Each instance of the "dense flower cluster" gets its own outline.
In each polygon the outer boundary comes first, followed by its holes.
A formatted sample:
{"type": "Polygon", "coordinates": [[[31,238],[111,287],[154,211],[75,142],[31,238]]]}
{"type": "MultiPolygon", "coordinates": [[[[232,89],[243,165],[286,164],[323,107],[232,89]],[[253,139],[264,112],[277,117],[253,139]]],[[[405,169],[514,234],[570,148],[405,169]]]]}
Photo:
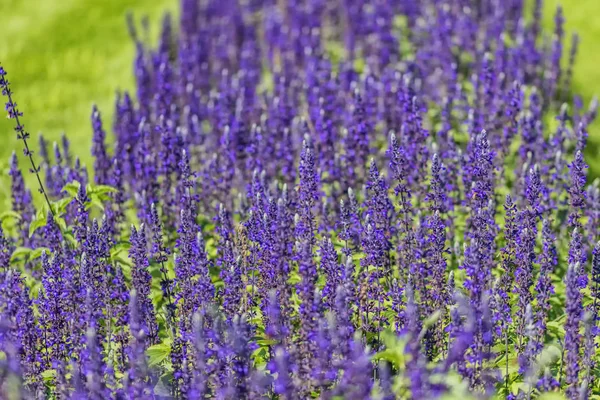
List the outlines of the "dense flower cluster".
{"type": "Polygon", "coordinates": [[[136,50],[134,69],[137,91],[118,93],[112,129],[108,129],[96,105],[91,111],[93,169],[88,172],[64,137],[51,151],[43,136],[34,155],[5,70],[0,67],[0,88],[45,202],[35,208],[14,154],[10,163],[12,212],[5,213],[0,231],[0,397],[68,399],[396,399],[431,399],[446,395],[480,398],[528,399],[548,391],[563,391],[569,399],[586,399],[600,391],[597,350],[600,330],[600,189],[597,181],[588,186],[584,156],[588,128],[597,115],[595,101],[587,109],[569,87],[579,39],[575,35],[566,58],[562,9],[557,9],[553,34],[541,32],[541,0],[535,2],[532,15],[526,14],[523,0],[497,1],[453,0],[427,1],[344,0],[258,1],[182,0],[179,24],[166,15],[156,49],[148,43],[146,20],[140,30],[132,18],[127,19],[136,50]]]}

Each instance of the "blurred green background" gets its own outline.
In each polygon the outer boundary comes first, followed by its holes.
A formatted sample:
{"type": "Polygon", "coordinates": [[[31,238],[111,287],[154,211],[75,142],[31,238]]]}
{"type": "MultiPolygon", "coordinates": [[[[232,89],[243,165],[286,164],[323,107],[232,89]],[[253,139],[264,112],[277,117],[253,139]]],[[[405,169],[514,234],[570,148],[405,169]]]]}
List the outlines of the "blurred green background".
{"type": "MultiPolygon", "coordinates": [[[[134,90],[133,63],[135,47],[128,34],[126,23],[126,12],[132,11],[138,24],[143,15],[147,15],[153,28],[152,36],[156,38],[162,15],[166,11],[177,12],[178,5],[177,0],[0,0],[0,61],[6,70],[20,110],[24,113],[23,122],[30,133],[34,151],[37,147],[39,132],[51,142],[59,139],[64,131],[71,142],[72,152],[89,165],[91,161],[90,149],[91,141],[91,124],[90,119],[92,104],[96,103],[101,111],[106,128],[110,130],[116,90],[134,90]]],[[[13,129],[14,121],[7,120],[3,115],[0,119],[0,212],[8,205],[9,192],[8,161],[13,150],[17,151],[22,169],[27,171],[27,165],[22,155],[22,144],[18,143],[13,129]]],[[[29,188],[35,188],[29,175],[29,188]]],[[[2,99],[2,114],[4,114],[4,99],[2,99]]]]}
{"type": "MultiPolygon", "coordinates": [[[[20,109],[24,112],[24,122],[37,149],[37,139],[40,132],[51,142],[58,139],[63,131],[71,140],[73,152],[89,165],[91,140],[90,111],[93,103],[98,104],[107,127],[111,125],[116,89],[134,89],[132,65],[134,46],[128,35],[125,20],[126,11],[132,11],[138,21],[143,14],[150,18],[154,38],[163,12],[170,11],[177,14],[178,0],[0,0],[0,12],[3,17],[0,26],[0,61],[6,69],[20,109]]],[[[563,4],[567,35],[576,30],[581,36],[580,50],[574,73],[574,90],[581,94],[587,106],[593,95],[600,92],[600,0],[544,0],[544,21],[547,29],[552,29],[554,11],[559,3],[563,4]]],[[[0,118],[0,135],[2,143],[0,150],[0,199],[4,199],[1,209],[8,205],[8,158],[14,149],[21,155],[21,144],[17,143],[11,121],[0,118]]],[[[593,176],[600,176],[600,158],[598,152],[600,141],[600,124],[598,120],[590,130],[590,141],[586,155],[593,176]]]]}

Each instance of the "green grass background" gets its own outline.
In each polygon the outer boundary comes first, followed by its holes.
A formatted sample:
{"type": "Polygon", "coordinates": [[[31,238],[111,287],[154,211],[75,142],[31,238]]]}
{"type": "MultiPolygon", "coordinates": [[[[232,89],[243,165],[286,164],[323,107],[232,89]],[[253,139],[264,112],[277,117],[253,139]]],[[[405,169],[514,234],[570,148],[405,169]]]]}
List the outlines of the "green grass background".
{"type": "MultiPolygon", "coordinates": [[[[148,15],[155,34],[163,12],[168,11],[177,12],[178,0],[0,0],[0,61],[7,71],[20,108],[25,114],[23,120],[37,149],[37,139],[40,132],[50,141],[58,140],[64,131],[71,140],[73,153],[78,155],[84,162],[89,163],[91,138],[90,110],[94,102],[100,107],[107,129],[111,125],[116,89],[134,89],[132,68],[134,47],[128,36],[125,20],[126,11],[132,11],[138,20],[143,15],[148,15]]],[[[574,90],[581,94],[587,104],[593,95],[600,92],[600,0],[545,0],[544,19],[546,28],[551,29],[554,11],[559,3],[563,5],[566,21],[567,34],[577,30],[581,37],[580,50],[574,74],[574,90]]],[[[8,208],[8,160],[13,149],[21,155],[21,144],[17,142],[11,121],[0,117],[0,200],[0,210],[8,208]]],[[[590,131],[590,144],[586,155],[593,176],[600,176],[600,157],[598,153],[600,142],[600,123],[596,122],[590,131]]]]}
{"type": "MultiPolygon", "coordinates": [[[[107,130],[111,127],[116,90],[134,90],[133,68],[134,46],[128,34],[125,17],[128,11],[133,12],[137,22],[144,14],[150,18],[154,38],[156,36],[162,15],[166,11],[177,12],[177,0],[0,0],[0,61],[6,70],[20,110],[24,112],[23,122],[32,136],[33,146],[36,150],[38,137],[41,132],[51,142],[59,139],[64,131],[70,140],[73,154],[78,155],[86,163],[90,164],[91,128],[90,116],[92,104],[96,103],[101,111],[107,130]]],[[[5,119],[3,98],[0,122],[0,200],[0,212],[8,207],[9,190],[8,161],[13,150],[17,151],[23,169],[28,168],[22,153],[22,144],[17,141],[13,128],[14,121],[5,119]]],[[[33,182],[29,175],[29,187],[34,188],[33,182]]]]}

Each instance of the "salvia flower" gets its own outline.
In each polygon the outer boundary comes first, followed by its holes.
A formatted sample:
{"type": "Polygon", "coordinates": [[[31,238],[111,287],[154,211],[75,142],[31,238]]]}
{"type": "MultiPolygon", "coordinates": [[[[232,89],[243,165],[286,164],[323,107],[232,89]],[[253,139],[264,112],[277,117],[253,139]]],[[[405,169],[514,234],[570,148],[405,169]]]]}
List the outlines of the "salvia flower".
{"type": "Polygon", "coordinates": [[[580,323],[583,312],[582,301],[582,295],[578,280],[581,268],[579,264],[570,264],[567,272],[565,284],[566,286],[566,310],[567,316],[565,324],[565,382],[567,386],[566,393],[568,398],[576,399],[580,382],[579,376],[582,366],[580,356],[580,352],[582,339],[580,331],[580,323]]]}
{"type": "Polygon", "coordinates": [[[92,111],[93,142],[92,153],[95,158],[94,168],[95,172],[95,182],[102,184],[109,184],[109,180],[111,163],[106,148],[106,137],[99,111],[94,104],[92,111]]]}
{"type": "Polygon", "coordinates": [[[155,47],[147,18],[138,27],[130,14],[127,21],[134,48],[135,90],[116,92],[113,123],[105,124],[97,107],[91,108],[91,163],[89,171],[65,135],[56,143],[39,137],[39,167],[5,69],[0,66],[0,89],[25,157],[12,156],[8,165],[11,210],[0,214],[0,398],[213,398],[348,399],[441,398],[467,392],[478,398],[530,399],[546,391],[565,392],[569,399],[592,397],[599,387],[596,372],[600,280],[598,238],[600,195],[597,184],[587,185],[585,154],[589,154],[598,104],[593,99],[588,109],[571,85],[579,38],[573,35],[570,49],[564,48],[566,10],[557,9],[552,33],[543,30],[542,0],[526,8],[523,1],[429,1],[344,0],[335,6],[321,0],[294,2],[181,0],[180,20],[165,15],[155,47]],[[22,162],[28,164],[45,203],[41,208],[27,187],[22,162]],[[563,357],[548,357],[556,341],[564,347],[563,357]]]}

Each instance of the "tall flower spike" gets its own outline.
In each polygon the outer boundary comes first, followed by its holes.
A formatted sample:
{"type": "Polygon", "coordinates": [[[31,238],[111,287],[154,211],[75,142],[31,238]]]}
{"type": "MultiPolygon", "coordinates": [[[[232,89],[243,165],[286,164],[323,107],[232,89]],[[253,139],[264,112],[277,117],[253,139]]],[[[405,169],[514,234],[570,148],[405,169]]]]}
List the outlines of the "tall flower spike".
{"type": "Polygon", "coordinates": [[[50,160],[48,150],[48,143],[42,134],[40,134],[39,137],[39,152],[42,159],[41,164],[42,165],[46,165],[46,166],[50,165],[50,160]]]}
{"type": "Polygon", "coordinates": [[[149,67],[147,58],[144,47],[139,41],[136,44],[136,53],[134,65],[134,70],[136,81],[137,93],[137,97],[139,104],[139,117],[148,119],[150,116],[150,106],[152,103],[152,93],[153,77],[149,67]]]}
{"type": "Polygon", "coordinates": [[[11,196],[12,210],[19,214],[20,218],[18,222],[18,226],[20,231],[19,236],[19,242],[26,246],[31,240],[29,237],[29,226],[35,213],[32,201],[32,197],[30,191],[26,188],[22,173],[19,168],[16,155],[13,151],[10,161],[10,165],[9,174],[11,178],[11,196]]]}
{"type": "Polygon", "coordinates": [[[349,342],[351,351],[349,360],[342,367],[343,372],[341,378],[332,392],[333,397],[339,396],[342,398],[368,398],[372,387],[373,382],[370,378],[373,367],[369,356],[368,349],[364,348],[360,339],[356,337],[349,342]]]}
{"type": "Polygon", "coordinates": [[[431,287],[427,290],[427,294],[422,300],[430,299],[431,301],[427,307],[427,311],[440,311],[441,315],[434,328],[433,339],[435,343],[436,351],[441,352],[444,347],[444,324],[447,316],[446,305],[449,299],[449,293],[447,293],[447,284],[446,280],[447,272],[447,267],[446,254],[448,251],[446,248],[446,235],[444,222],[440,216],[439,211],[435,211],[434,215],[429,218],[428,225],[428,232],[427,243],[429,247],[426,253],[427,254],[428,272],[431,287]]]}
{"type": "Polygon", "coordinates": [[[274,381],[273,388],[274,393],[279,395],[282,400],[292,400],[296,399],[296,388],[290,376],[289,356],[284,347],[279,347],[275,350],[274,361],[274,366],[273,371],[277,373],[277,376],[274,381]]]}
{"type": "Polygon", "coordinates": [[[432,156],[431,171],[430,189],[426,196],[425,200],[429,202],[431,211],[434,212],[438,211],[442,215],[446,214],[451,208],[451,202],[448,198],[447,189],[443,178],[443,174],[446,168],[442,163],[437,153],[432,156]]]}
{"type": "Polygon", "coordinates": [[[147,255],[147,244],[145,231],[145,227],[141,225],[139,232],[132,225],[130,240],[131,246],[129,252],[130,257],[133,262],[131,270],[131,277],[132,285],[136,292],[136,313],[139,320],[137,323],[145,332],[148,342],[152,344],[156,344],[158,340],[158,326],[156,322],[155,310],[152,303],[151,296],[152,277],[149,271],[149,261],[147,255]]]}
{"type": "Polygon", "coordinates": [[[106,185],[110,183],[109,179],[111,163],[106,148],[106,134],[103,127],[100,113],[96,105],[93,105],[92,110],[92,126],[93,130],[92,147],[92,154],[95,159],[94,163],[95,181],[96,183],[106,185]]]}
{"type": "Polygon", "coordinates": [[[393,391],[394,381],[394,375],[391,374],[390,368],[386,362],[380,360],[378,367],[379,377],[379,381],[381,393],[380,398],[382,400],[395,400],[396,397],[393,391]]]}
{"type": "Polygon", "coordinates": [[[53,214],[48,213],[46,219],[46,224],[43,228],[42,232],[42,236],[47,246],[51,249],[53,253],[60,253],[62,250],[62,246],[61,246],[63,238],[62,233],[58,225],[54,220],[53,214]]]}
{"type": "Polygon", "coordinates": [[[482,296],[491,286],[491,268],[493,261],[495,232],[496,228],[493,213],[494,206],[493,201],[494,182],[493,171],[493,152],[490,147],[486,132],[482,132],[470,142],[471,151],[469,169],[470,179],[470,214],[467,222],[468,236],[470,239],[469,244],[465,251],[465,263],[464,267],[467,273],[467,278],[465,285],[470,291],[473,305],[477,308],[481,307],[482,296]]]}
{"type": "Polygon", "coordinates": [[[55,156],[55,162],[50,171],[52,175],[52,185],[48,185],[48,189],[53,196],[58,198],[62,195],[61,191],[65,184],[66,173],[67,169],[65,168],[63,158],[60,149],[57,142],[53,142],[53,148],[55,156]]]}
{"type": "Polygon", "coordinates": [[[6,271],[10,264],[10,260],[14,247],[10,240],[6,237],[4,231],[0,225],[0,274],[6,271]]]}
{"type": "Polygon", "coordinates": [[[509,120],[510,124],[505,127],[503,135],[502,146],[502,151],[505,155],[509,150],[510,145],[515,137],[517,136],[519,128],[519,116],[523,108],[523,92],[521,88],[521,84],[517,81],[515,81],[508,93],[509,105],[506,109],[505,114],[509,120]]]}
{"type": "MultiPolygon", "coordinates": [[[[173,324],[174,310],[174,306],[172,292],[172,282],[169,276],[169,273],[165,264],[168,261],[169,251],[165,246],[163,242],[163,232],[162,223],[158,214],[155,204],[152,204],[151,209],[151,225],[150,229],[152,237],[152,256],[156,262],[160,264],[161,282],[161,287],[166,303],[168,315],[171,324],[173,324]]],[[[174,325],[170,327],[174,330],[174,325]]]]}
{"type": "Polygon", "coordinates": [[[299,190],[300,224],[296,228],[298,233],[302,238],[309,239],[312,243],[314,234],[315,226],[313,211],[314,206],[319,199],[319,177],[316,169],[314,151],[309,141],[306,138],[303,142],[302,152],[300,158],[300,163],[298,168],[300,177],[299,190]]]}
{"type": "Polygon", "coordinates": [[[592,268],[591,275],[592,281],[590,289],[593,300],[590,306],[592,318],[592,324],[594,328],[592,334],[596,336],[600,335],[600,242],[597,242],[592,253],[592,268]]]}
{"type": "Polygon", "coordinates": [[[192,331],[193,335],[191,339],[194,363],[193,362],[192,377],[190,384],[190,390],[189,394],[190,398],[204,398],[208,389],[207,374],[207,339],[205,329],[205,320],[203,317],[204,312],[202,313],[196,313],[192,318],[192,331]]]}
{"type": "Polygon", "coordinates": [[[124,379],[124,385],[129,398],[149,400],[154,398],[154,392],[150,377],[145,351],[147,347],[147,342],[148,332],[144,327],[146,324],[141,316],[138,312],[140,304],[135,289],[129,294],[129,314],[129,327],[131,334],[131,339],[127,347],[127,351],[129,362],[128,370],[124,379]]]}
{"type": "MultiPolygon", "coordinates": [[[[175,300],[179,307],[182,315],[182,324],[189,325],[192,315],[202,307],[208,305],[213,299],[214,291],[209,272],[210,264],[205,249],[205,244],[199,228],[193,218],[192,211],[189,206],[181,210],[180,226],[178,230],[179,236],[176,246],[178,252],[175,261],[175,284],[178,290],[175,300]]],[[[190,332],[190,326],[184,326],[186,331],[190,332]]]]}
{"type": "Polygon", "coordinates": [[[578,390],[580,382],[579,375],[582,366],[580,356],[581,343],[580,324],[583,311],[582,304],[582,293],[578,282],[581,268],[579,264],[570,264],[567,271],[566,280],[566,300],[565,309],[566,313],[565,332],[565,355],[566,377],[565,382],[567,386],[566,390],[566,394],[569,399],[577,399],[578,390]]]}
{"type": "Polygon", "coordinates": [[[189,380],[187,355],[188,351],[188,343],[181,336],[176,333],[170,346],[170,356],[173,373],[172,388],[172,392],[176,398],[182,397],[184,393],[187,393],[189,380]]]}
{"type": "Polygon", "coordinates": [[[225,284],[221,293],[223,309],[228,320],[234,317],[234,315],[241,311],[242,307],[242,299],[245,287],[243,279],[244,271],[242,270],[243,264],[241,256],[235,257],[232,243],[226,242],[225,249],[221,263],[220,277],[225,284]]]}
{"type": "Polygon", "coordinates": [[[593,387],[595,382],[595,377],[592,371],[594,371],[598,360],[596,355],[598,345],[594,342],[597,335],[597,328],[592,313],[586,312],[583,317],[584,332],[583,353],[582,363],[583,375],[581,384],[579,388],[579,399],[588,398],[590,387],[593,387]]]}
{"type": "Polygon", "coordinates": [[[38,189],[43,196],[49,209],[50,215],[54,213],[53,209],[39,174],[40,169],[36,164],[33,157],[33,151],[31,151],[27,140],[31,135],[26,131],[24,126],[19,119],[24,114],[17,108],[17,104],[12,97],[13,93],[10,88],[10,84],[6,77],[7,74],[4,68],[0,64],[0,88],[2,95],[7,97],[5,108],[8,113],[8,117],[15,120],[15,127],[14,129],[17,134],[17,139],[22,140],[24,147],[23,151],[25,156],[29,159],[31,167],[30,171],[35,174],[38,184],[38,189]]]}
{"type": "Polygon", "coordinates": [[[422,328],[420,320],[420,315],[419,308],[416,302],[413,289],[411,283],[409,283],[406,292],[407,297],[406,314],[406,326],[405,331],[409,339],[405,352],[409,355],[410,359],[407,363],[407,373],[410,378],[410,388],[412,397],[416,399],[427,397],[428,390],[427,385],[427,379],[425,361],[420,344],[421,340],[420,333],[422,328]]]}
{"type": "Polygon", "coordinates": [[[537,212],[533,210],[534,203],[538,200],[533,198],[534,195],[530,193],[535,185],[530,182],[527,188],[528,206],[521,216],[520,232],[517,242],[517,251],[516,255],[517,267],[515,271],[515,290],[518,295],[518,304],[516,316],[517,320],[517,332],[521,346],[517,349],[521,352],[525,349],[523,341],[528,336],[524,333],[526,328],[525,313],[528,304],[532,304],[533,296],[531,292],[531,287],[533,283],[533,264],[536,257],[535,250],[537,231],[537,212]]]}
{"type": "Polygon", "coordinates": [[[386,245],[386,241],[380,231],[376,230],[373,225],[367,222],[367,228],[363,236],[363,249],[365,256],[361,261],[361,272],[360,276],[361,294],[359,309],[362,315],[363,321],[366,324],[364,330],[371,331],[381,332],[385,319],[383,318],[384,290],[382,278],[389,278],[391,274],[389,268],[386,245]],[[373,316],[369,319],[369,315],[373,316]]]}
{"type": "Polygon", "coordinates": [[[548,314],[551,308],[550,299],[554,292],[554,286],[552,282],[552,275],[558,264],[558,258],[554,235],[552,231],[551,223],[548,219],[544,219],[542,231],[542,253],[540,256],[540,265],[539,276],[535,288],[538,308],[535,320],[537,330],[535,339],[538,345],[536,351],[541,351],[544,344],[544,336],[546,332],[548,314]]]}
{"type": "MultiPolygon", "coordinates": [[[[472,309],[469,305],[468,299],[459,292],[453,290],[452,293],[454,306],[451,311],[451,322],[448,327],[449,335],[449,342],[447,356],[444,365],[444,369],[448,370],[451,366],[455,365],[457,370],[463,377],[467,377],[466,354],[469,349],[473,347],[475,338],[476,321],[472,309]]],[[[449,289],[454,289],[452,285],[449,289]]],[[[451,280],[453,282],[453,275],[451,280]]]]}
{"type": "Polygon", "coordinates": [[[280,304],[279,304],[276,290],[269,291],[268,298],[267,307],[265,311],[265,333],[272,339],[276,341],[276,344],[283,344],[288,332],[284,319],[282,317],[282,312],[280,304]]]}
{"type": "MultiPolygon", "coordinates": [[[[582,216],[582,212],[585,207],[585,196],[586,170],[588,167],[581,151],[578,150],[573,161],[569,166],[570,172],[570,185],[568,189],[569,197],[569,206],[570,204],[568,223],[571,228],[581,227],[581,223],[579,220],[582,216]]],[[[578,262],[581,260],[570,260],[570,262],[578,262]]]]}
{"type": "Polygon", "coordinates": [[[21,369],[26,379],[32,387],[40,384],[41,380],[39,376],[42,360],[41,349],[38,344],[41,331],[35,322],[33,303],[29,295],[29,290],[24,281],[21,273],[14,269],[0,270],[0,298],[5,299],[0,306],[0,318],[6,326],[8,331],[0,333],[0,347],[12,341],[12,345],[16,346],[21,360],[21,369]]]}
{"type": "Polygon", "coordinates": [[[70,167],[73,164],[73,160],[72,155],[70,151],[70,142],[64,132],[63,132],[61,136],[61,143],[63,154],[63,156],[66,162],[66,166],[70,167]]]}
{"type": "Polygon", "coordinates": [[[320,250],[320,270],[325,273],[326,281],[322,294],[324,299],[324,306],[330,308],[334,301],[337,288],[341,283],[342,267],[338,262],[338,255],[333,245],[332,239],[324,238],[321,243],[320,250]]]}
{"type": "Polygon", "coordinates": [[[88,223],[89,212],[87,206],[90,200],[86,192],[86,188],[84,184],[80,183],[74,202],[77,208],[76,212],[75,221],[73,228],[75,238],[80,245],[79,249],[83,251],[83,246],[86,240],[87,227],[88,223]]]}
{"type": "MultiPolygon", "coordinates": [[[[579,263],[580,261],[587,262],[587,255],[584,249],[584,238],[581,232],[583,228],[579,227],[575,227],[571,234],[571,239],[569,244],[568,261],[570,263],[579,263]]],[[[588,282],[588,277],[584,267],[579,270],[580,276],[578,280],[578,284],[582,289],[586,287],[588,282]]]]}
{"type": "Polygon", "coordinates": [[[113,362],[112,354],[109,358],[109,368],[115,368],[122,370],[126,370],[126,347],[129,337],[128,333],[129,313],[128,307],[129,299],[129,293],[126,286],[122,269],[120,265],[115,265],[110,268],[113,277],[110,283],[110,311],[109,318],[113,318],[111,327],[113,331],[110,333],[109,340],[113,340],[116,345],[115,353],[113,362]],[[115,363],[114,367],[110,363],[115,363]]]}
{"type": "Polygon", "coordinates": [[[110,398],[109,389],[106,387],[105,374],[106,367],[102,355],[102,347],[97,341],[97,337],[95,329],[89,328],[86,333],[87,343],[86,347],[82,352],[80,356],[82,373],[85,378],[86,386],[89,398],[94,399],[110,398]]]}
{"type": "MultiPolygon", "coordinates": [[[[330,334],[331,330],[328,325],[328,319],[322,317],[319,322],[315,340],[317,344],[317,353],[315,354],[316,362],[311,377],[315,384],[315,390],[321,393],[328,387],[331,386],[337,375],[337,370],[333,368],[333,360],[331,356],[334,349],[330,334]]],[[[329,321],[332,321],[331,317],[329,321]]]]}
{"type": "Polygon", "coordinates": [[[179,163],[179,167],[178,171],[180,183],[178,186],[180,207],[183,208],[188,207],[193,216],[195,213],[196,206],[195,203],[195,197],[193,194],[194,180],[196,176],[194,172],[191,171],[189,156],[187,151],[183,149],[179,163]]]}
{"type": "Polygon", "coordinates": [[[398,199],[401,213],[400,220],[400,231],[401,239],[399,243],[398,255],[398,261],[399,265],[404,267],[400,270],[401,276],[405,277],[408,272],[412,273],[415,266],[415,255],[414,253],[416,245],[415,236],[412,223],[413,216],[413,212],[411,200],[412,195],[410,189],[409,180],[408,161],[406,158],[406,149],[400,142],[394,132],[390,132],[390,147],[388,151],[389,163],[390,170],[396,184],[394,188],[394,193],[398,199]]]}
{"type": "Polygon", "coordinates": [[[375,228],[381,231],[386,239],[389,240],[389,235],[394,232],[391,225],[391,221],[393,217],[393,206],[388,197],[388,187],[382,175],[380,174],[374,159],[371,159],[369,171],[369,176],[365,186],[367,198],[366,201],[366,215],[375,228]]]}
{"type": "Polygon", "coordinates": [[[345,241],[344,252],[347,256],[353,252],[360,243],[360,238],[362,229],[361,214],[356,196],[353,190],[349,187],[348,192],[348,201],[343,203],[345,207],[342,207],[342,201],[340,201],[340,216],[342,227],[342,232],[339,237],[345,241]]]}
{"type": "Polygon", "coordinates": [[[156,115],[164,117],[167,120],[176,120],[174,110],[175,102],[174,71],[169,59],[169,53],[160,53],[155,57],[156,85],[156,90],[153,101],[156,115]]]}
{"type": "Polygon", "coordinates": [[[65,282],[61,264],[61,259],[57,253],[51,260],[45,251],[42,255],[43,276],[42,281],[43,291],[38,300],[38,306],[42,310],[40,318],[46,337],[45,343],[47,352],[46,357],[47,366],[50,367],[51,363],[55,361],[64,360],[71,349],[71,337],[68,332],[69,319],[73,317],[66,311],[71,307],[67,304],[68,298],[68,282],[65,282]]]}
{"type": "Polygon", "coordinates": [[[525,328],[523,337],[528,337],[529,339],[524,349],[521,353],[518,358],[519,362],[519,373],[523,374],[527,374],[532,366],[532,362],[534,361],[534,357],[537,351],[535,341],[534,339],[536,335],[534,323],[533,318],[533,313],[531,303],[526,306],[525,317],[525,328]]]}
{"type": "Polygon", "coordinates": [[[562,73],[561,62],[563,54],[564,30],[564,18],[562,8],[559,4],[556,10],[555,17],[554,16],[555,27],[550,58],[551,65],[550,70],[550,75],[547,84],[548,86],[546,96],[549,100],[554,99],[556,91],[562,89],[559,86],[561,82],[562,73]]]}
{"type": "MultiPolygon", "coordinates": [[[[314,340],[313,335],[316,330],[319,310],[315,310],[315,295],[318,276],[316,266],[313,260],[312,251],[312,247],[309,241],[306,240],[301,242],[296,242],[296,259],[298,263],[298,270],[301,280],[297,287],[298,294],[301,300],[299,311],[299,316],[301,323],[301,328],[298,337],[298,354],[301,371],[299,373],[301,377],[309,377],[310,373],[314,350],[314,340]]],[[[308,389],[304,385],[302,389],[308,389]]]]}
{"type": "Polygon", "coordinates": [[[249,395],[250,389],[250,374],[253,362],[251,353],[259,347],[251,339],[254,334],[253,326],[248,322],[246,316],[236,316],[232,321],[227,337],[228,341],[228,347],[232,354],[232,359],[230,367],[233,374],[233,398],[245,398],[249,395]]]}
{"type": "Polygon", "coordinates": [[[344,247],[342,251],[344,255],[349,256],[353,253],[350,247],[351,243],[348,242],[352,240],[351,227],[351,217],[349,208],[346,202],[342,199],[340,202],[340,210],[339,221],[340,231],[338,234],[339,238],[344,241],[344,247]]]}
{"type": "Polygon", "coordinates": [[[369,156],[369,135],[371,134],[369,125],[365,113],[365,109],[362,97],[358,89],[356,88],[353,93],[353,109],[350,129],[349,133],[352,145],[349,147],[350,153],[348,154],[349,160],[353,165],[356,165],[359,171],[365,166],[369,156]]]}

